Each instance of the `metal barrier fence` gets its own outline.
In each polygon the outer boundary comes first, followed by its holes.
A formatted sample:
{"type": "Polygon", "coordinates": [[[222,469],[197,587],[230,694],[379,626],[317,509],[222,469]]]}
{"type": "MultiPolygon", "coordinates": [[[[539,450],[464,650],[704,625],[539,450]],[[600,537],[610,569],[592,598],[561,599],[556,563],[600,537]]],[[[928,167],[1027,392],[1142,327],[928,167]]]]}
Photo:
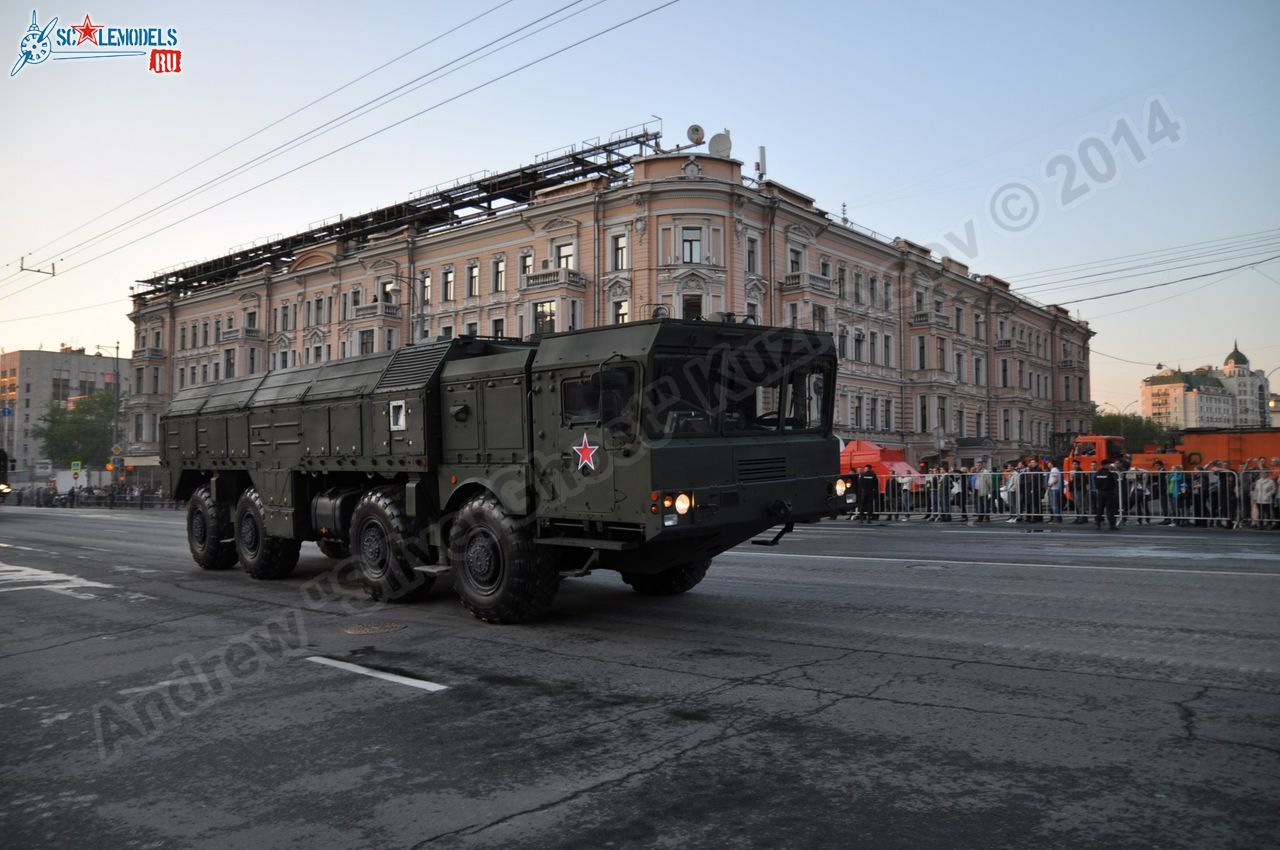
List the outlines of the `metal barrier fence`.
{"type": "Polygon", "coordinates": [[[132,510],[185,510],[185,501],[176,501],[169,497],[150,494],[137,495],[131,494],[88,494],[77,492],[74,496],[69,492],[56,493],[48,488],[19,488],[8,494],[4,502],[11,505],[53,508],[94,508],[132,510]]]}
{"type": "Polygon", "coordinates": [[[987,522],[1025,522],[1145,524],[1230,528],[1243,527],[1280,528],[1280,504],[1254,504],[1252,482],[1244,482],[1237,471],[1218,469],[1147,471],[1136,469],[1118,472],[1113,495],[1100,494],[1092,471],[1049,472],[1044,470],[959,472],[880,478],[880,491],[865,506],[856,503],[861,494],[855,478],[855,503],[850,506],[850,519],[869,519],[987,522]]]}

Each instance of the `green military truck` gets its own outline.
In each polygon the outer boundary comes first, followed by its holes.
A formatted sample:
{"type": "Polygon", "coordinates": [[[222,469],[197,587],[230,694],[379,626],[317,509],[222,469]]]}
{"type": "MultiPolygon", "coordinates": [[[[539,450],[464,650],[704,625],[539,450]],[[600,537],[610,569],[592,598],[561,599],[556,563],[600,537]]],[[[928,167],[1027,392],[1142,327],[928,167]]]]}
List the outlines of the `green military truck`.
{"type": "Polygon", "coordinates": [[[846,501],[832,426],[835,356],[830,334],[723,322],[661,319],[557,334],[530,341],[462,337],[185,389],[176,395],[164,416],[162,458],[175,498],[188,500],[187,529],[192,558],[205,570],[240,565],[254,579],[282,578],[295,569],[302,541],[313,540],[331,558],[350,558],[362,584],[374,599],[403,600],[419,595],[447,571],[465,608],[489,623],[524,621],[549,609],[562,576],[612,569],[639,593],[660,595],[684,592],[700,582],[714,556],[770,528],[832,513],[846,501]]]}

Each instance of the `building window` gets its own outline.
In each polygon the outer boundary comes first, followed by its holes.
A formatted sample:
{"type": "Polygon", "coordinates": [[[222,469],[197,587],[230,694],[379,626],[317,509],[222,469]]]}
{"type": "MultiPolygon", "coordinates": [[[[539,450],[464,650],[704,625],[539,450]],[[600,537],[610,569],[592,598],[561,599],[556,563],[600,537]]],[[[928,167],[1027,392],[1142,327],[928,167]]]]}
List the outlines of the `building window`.
{"type": "Polygon", "coordinates": [[[421,304],[426,305],[431,304],[431,274],[429,270],[422,274],[420,285],[421,289],[421,304]]]}
{"type": "Polygon", "coordinates": [[[221,364],[215,360],[212,365],[212,380],[217,383],[220,379],[220,368],[221,364]]]}
{"type": "Polygon", "coordinates": [[[1007,358],[1002,358],[1000,362],[1000,370],[1001,374],[1000,381],[1000,385],[1003,389],[1009,387],[1009,362],[1007,358]]]}
{"type": "Polygon", "coordinates": [[[885,398],[883,406],[883,421],[882,430],[888,432],[892,430],[893,426],[893,400],[890,398],[885,398]]]}
{"type": "Polygon", "coordinates": [[[196,382],[196,365],[189,366],[189,383],[195,386],[196,382]]]}
{"type": "Polygon", "coordinates": [[[863,428],[863,410],[864,400],[862,395],[855,396],[853,419],[853,427],[859,430],[863,428]]]}
{"type": "Polygon", "coordinates": [[[214,342],[221,342],[222,338],[222,323],[221,319],[215,319],[214,324],[214,342]]]}
{"type": "Polygon", "coordinates": [[[984,362],[982,357],[975,356],[974,361],[974,383],[978,386],[985,386],[985,377],[983,373],[984,362]]]}
{"type": "Polygon", "coordinates": [[[394,351],[396,347],[395,343],[396,333],[395,329],[385,329],[385,351],[394,351]]]}
{"type": "Polygon", "coordinates": [[[847,359],[848,355],[848,332],[846,328],[840,327],[837,339],[838,357],[842,360],[847,359]]]}
{"type": "Polygon", "coordinates": [[[249,375],[254,375],[257,371],[257,355],[258,353],[256,348],[249,348],[247,352],[247,371],[249,375]]]}
{"type": "Polygon", "coordinates": [[[624,270],[630,268],[628,252],[628,243],[626,234],[619,234],[611,237],[611,244],[612,266],[612,270],[624,270]]]}
{"type": "Polygon", "coordinates": [[[863,275],[861,271],[854,271],[853,299],[855,304],[862,304],[864,300],[863,291],[863,275]]]}
{"type": "Polygon", "coordinates": [[[233,379],[236,375],[236,370],[235,366],[236,360],[236,354],[235,349],[226,349],[224,352],[224,374],[227,379],[233,379]]]}
{"type": "Polygon", "coordinates": [[[820,276],[829,279],[831,276],[831,268],[829,259],[825,257],[820,259],[820,276]]]}
{"type": "Polygon", "coordinates": [[[505,277],[505,258],[498,258],[493,261],[492,266],[492,286],[493,292],[504,292],[506,288],[505,277]]]}
{"type": "Polygon", "coordinates": [[[618,300],[613,303],[613,324],[623,324],[629,321],[629,300],[618,300]]]}
{"type": "Polygon", "coordinates": [[[825,306],[817,305],[812,305],[812,330],[825,332],[827,329],[827,312],[825,306]]]}
{"type": "Polygon", "coordinates": [[[873,330],[870,334],[870,340],[868,348],[869,356],[869,362],[874,365],[878,362],[878,333],[873,330]]]}
{"type": "Polygon", "coordinates": [[[534,324],[533,333],[539,335],[555,333],[556,304],[553,300],[534,303],[534,324]]]}
{"type": "Polygon", "coordinates": [[[208,346],[209,342],[209,324],[207,321],[202,323],[201,329],[202,331],[201,337],[202,339],[201,346],[208,346]]]}
{"type": "MultiPolygon", "coordinates": [[[[321,345],[318,344],[311,347],[311,352],[312,350],[311,359],[313,363],[319,363],[324,362],[322,359],[323,349],[321,345]]],[[[323,360],[327,360],[326,356],[323,360]]]]}
{"type": "Polygon", "coordinates": [[[143,442],[143,423],[144,419],[142,414],[135,414],[134,419],[134,440],[139,443],[143,442]]]}
{"type": "Polygon", "coordinates": [[[793,302],[789,304],[789,326],[796,329],[799,325],[799,307],[798,303],[793,302]]]}
{"type": "Polygon", "coordinates": [[[363,355],[374,353],[375,341],[375,332],[371,329],[359,331],[359,354],[363,355]]]}
{"type": "Polygon", "coordinates": [[[926,338],[920,335],[917,339],[917,358],[916,369],[922,370],[927,368],[926,343],[926,338]]]}
{"type": "Polygon", "coordinates": [[[791,273],[798,273],[802,271],[803,267],[803,255],[801,250],[796,248],[791,248],[789,251],[789,269],[791,273]]]}
{"type": "Polygon", "coordinates": [[[477,297],[479,292],[478,275],[478,266],[471,265],[466,268],[466,293],[467,297],[477,297]]]}
{"type": "Polygon", "coordinates": [[[868,417],[868,426],[869,430],[875,430],[877,425],[879,404],[879,399],[875,397],[869,398],[868,417]]]}
{"type": "Polygon", "coordinates": [[[754,302],[748,302],[746,306],[746,316],[757,324],[759,320],[759,305],[754,302]]]}
{"type": "Polygon", "coordinates": [[[180,328],[180,333],[179,350],[185,350],[187,346],[187,328],[184,326],[180,328]]]}
{"type": "MultiPolygon", "coordinates": [[[[135,369],[135,383],[134,385],[138,393],[143,393],[145,370],[141,366],[135,369]]],[[[27,392],[30,392],[29,386],[27,392]]]]}
{"type": "Polygon", "coordinates": [[[960,334],[964,333],[964,311],[962,307],[957,306],[955,308],[955,331],[960,334]]]}
{"type": "Polygon", "coordinates": [[[453,337],[453,325],[443,325],[441,329],[441,336],[446,339],[449,339],[453,337]]]}
{"type": "Polygon", "coordinates": [[[573,243],[560,244],[555,246],[555,259],[556,267],[562,269],[571,269],[575,268],[574,261],[574,247],[573,243]]]}
{"type": "Polygon", "coordinates": [[[892,285],[891,278],[884,278],[882,289],[883,289],[884,308],[887,312],[892,310],[892,285]]]}
{"type": "Polygon", "coordinates": [[[245,322],[246,329],[256,330],[258,327],[258,314],[257,309],[246,311],[245,322]]]}
{"type": "Polygon", "coordinates": [[[700,294],[684,294],[681,299],[682,311],[682,318],[687,319],[701,319],[703,312],[703,296],[700,294]]]}
{"type": "Polygon", "coordinates": [[[928,395],[921,395],[918,399],[917,424],[917,430],[922,433],[927,433],[929,429],[928,424],[928,395]]]}
{"type": "Polygon", "coordinates": [[[314,308],[313,317],[316,324],[325,324],[324,296],[317,296],[314,300],[314,308]]]}
{"type": "Polygon", "coordinates": [[[980,437],[986,437],[984,413],[980,410],[976,410],[975,413],[975,436],[980,437]]]}
{"type": "Polygon", "coordinates": [[[892,335],[886,334],[883,340],[883,365],[888,367],[893,365],[892,350],[892,335]]]}
{"type": "Polygon", "coordinates": [[[304,317],[304,327],[308,327],[312,325],[313,322],[312,305],[310,301],[305,304],[304,317]]]}
{"type": "Polygon", "coordinates": [[[465,334],[471,336],[478,336],[478,322],[471,322],[466,324],[466,329],[465,334]]]}
{"type": "Polygon", "coordinates": [[[964,356],[962,353],[955,353],[955,367],[956,379],[958,383],[965,383],[964,356]]]}
{"type": "Polygon", "coordinates": [[[747,265],[746,269],[747,273],[758,273],[759,268],[758,261],[758,240],[753,237],[748,237],[747,242],[747,256],[746,261],[747,265]]]}
{"type": "Polygon", "coordinates": [[[520,259],[520,274],[525,277],[532,275],[534,266],[534,256],[531,254],[523,254],[520,259]]]}
{"type": "Polygon", "coordinates": [[[853,358],[856,362],[860,362],[864,360],[864,332],[860,329],[854,332],[854,337],[853,358]]]}
{"type": "Polygon", "coordinates": [[[847,296],[846,287],[846,268],[842,266],[837,269],[837,295],[840,301],[845,301],[847,296]]]}
{"type": "Polygon", "coordinates": [[[162,340],[161,330],[157,329],[153,333],[153,347],[157,348],[161,348],[161,338],[162,340]]]}
{"type": "Polygon", "coordinates": [[[454,300],[454,273],[453,269],[447,269],[442,272],[442,300],[446,302],[454,300]]]}
{"type": "Polygon", "coordinates": [[[502,318],[491,319],[491,335],[497,338],[501,338],[505,336],[505,320],[502,318]]]}
{"type": "Polygon", "coordinates": [[[702,263],[702,229],[697,227],[682,227],[681,232],[681,262],[689,264],[702,263]]]}
{"type": "Polygon", "coordinates": [[[875,306],[877,298],[877,275],[870,275],[868,279],[868,299],[871,306],[875,306]]]}
{"type": "Polygon", "coordinates": [[[180,389],[184,388],[186,383],[185,378],[186,373],[184,368],[179,367],[177,371],[178,384],[178,388],[180,389]]]}

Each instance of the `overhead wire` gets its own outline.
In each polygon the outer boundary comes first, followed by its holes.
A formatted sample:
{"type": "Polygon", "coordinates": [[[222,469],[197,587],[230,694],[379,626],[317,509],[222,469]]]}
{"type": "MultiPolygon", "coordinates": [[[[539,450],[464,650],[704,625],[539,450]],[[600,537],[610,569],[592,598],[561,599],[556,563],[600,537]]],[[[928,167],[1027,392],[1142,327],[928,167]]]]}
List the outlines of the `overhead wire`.
{"type": "MultiPolygon", "coordinates": [[[[230,202],[401,125],[539,64],[678,3],[680,0],[667,1],[638,14],[565,45],[433,104],[265,180],[123,244],[117,246],[73,266],[64,273],[80,268],[230,202]]],[[[34,288],[47,280],[34,281],[25,288],[0,297],[3,300],[34,288]]],[[[56,313],[76,312],[85,308],[56,313]]],[[[19,319],[5,319],[0,322],[15,321],[19,319]]]]}
{"type": "MultiPolygon", "coordinates": [[[[379,108],[421,87],[451,74],[501,50],[506,49],[535,34],[569,19],[606,1],[600,0],[585,8],[512,41],[508,44],[460,64],[465,59],[511,38],[516,34],[584,2],[584,0],[573,1],[518,27],[422,74],[308,130],[301,134],[184,192],[125,221],[56,253],[64,257],[73,256],[171,208],[186,200],[202,194],[231,179],[379,108]],[[439,73],[452,65],[458,66],[442,74],[439,73]],[[433,80],[428,78],[441,74],[433,80]]],[[[0,281],[0,288],[5,288],[16,274],[0,281]]],[[[36,263],[40,266],[54,258],[49,258],[36,263]]]]}

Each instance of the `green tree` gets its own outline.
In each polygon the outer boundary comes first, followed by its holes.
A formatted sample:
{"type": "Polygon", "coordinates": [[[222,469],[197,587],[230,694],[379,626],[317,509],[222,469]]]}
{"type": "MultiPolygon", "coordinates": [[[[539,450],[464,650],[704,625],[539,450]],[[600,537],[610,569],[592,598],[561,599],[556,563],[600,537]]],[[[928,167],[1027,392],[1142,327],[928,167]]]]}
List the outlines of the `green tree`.
{"type": "Polygon", "coordinates": [[[1096,413],[1093,419],[1093,433],[1102,435],[1121,436],[1125,438],[1127,450],[1131,452],[1140,451],[1146,444],[1162,444],[1169,441],[1170,435],[1168,429],[1155,420],[1134,414],[1096,413]]]}
{"type": "Polygon", "coordinates": [[[44,415],[32,429],[32,435],[42,443],[44,455],[50,459],[56,468],[67,469],[74,460],[99,468],[107,461],[114,440],[115,402],[114,390],[106,390],[77,401],[72,410],[67,410],[61,402],[52,402],[44,415]]]}

